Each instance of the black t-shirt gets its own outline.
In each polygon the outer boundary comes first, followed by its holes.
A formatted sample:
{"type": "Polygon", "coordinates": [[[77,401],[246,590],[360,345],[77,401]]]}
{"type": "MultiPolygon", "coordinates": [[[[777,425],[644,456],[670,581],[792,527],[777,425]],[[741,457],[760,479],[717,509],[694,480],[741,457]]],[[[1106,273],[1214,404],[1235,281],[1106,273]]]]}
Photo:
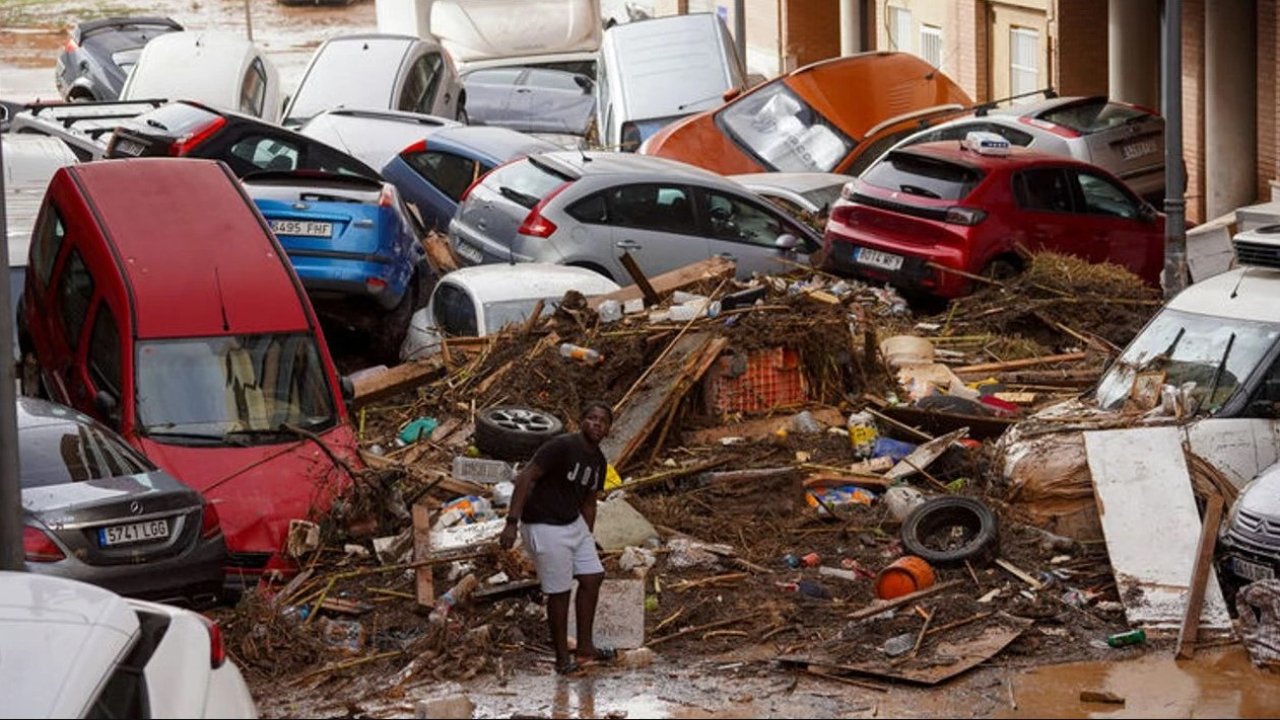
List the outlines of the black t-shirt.
{"type": "Polygon", "coordinates": [[[574,522],[580,515],[582,501],[590,491],[603,489],[607,466],[605,457],[599,447],[591,448],[580,433],[561,435],[543,444],[530,461],[545,471],[531,486],[520,518],[522,522],[564,525],[574,522]]]}

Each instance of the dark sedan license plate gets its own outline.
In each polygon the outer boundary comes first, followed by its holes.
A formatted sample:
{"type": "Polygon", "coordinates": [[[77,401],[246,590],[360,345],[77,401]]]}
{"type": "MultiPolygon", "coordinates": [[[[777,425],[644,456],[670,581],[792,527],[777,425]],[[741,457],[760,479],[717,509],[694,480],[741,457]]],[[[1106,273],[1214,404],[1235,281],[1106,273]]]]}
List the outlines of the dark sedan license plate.
{"type": "Polygon", "coordinates": [[[162,519],[148,521],[104,527],[99,529],[99,535],[100,545],[104,547],[169,538],[169,527],[167,521],[162,519]]]}
{"type": "Polygon", "coordinates": [[[119,138],[115,141],[114,148],[115,153],[120,154],[134,156],[141,156],[144,148],[143,144],[129,139],[119,138]]]}
{"type": "Polygon", "coordinates": [[[1230,559],[1232,570],[1238,575],[1253,581],[1274,579],[1275,574],[1272,568],[1262,564],[1249,561],[1237,556],[1231,556],[1230,559]]]}

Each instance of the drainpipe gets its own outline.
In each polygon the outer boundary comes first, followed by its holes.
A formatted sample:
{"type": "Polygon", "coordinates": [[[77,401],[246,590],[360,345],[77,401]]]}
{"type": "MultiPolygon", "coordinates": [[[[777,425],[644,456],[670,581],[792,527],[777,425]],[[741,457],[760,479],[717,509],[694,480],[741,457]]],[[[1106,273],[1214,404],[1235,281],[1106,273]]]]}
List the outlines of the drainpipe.
{"type": "Polygon", "coordinates": [[[840,46],[840,56],[848,56],[860,51],[859,41],[861,20],[858,4],[859,0],[839,0],[840,46]]]}
{"type": "Polygon", "coordinates": [[[14,313],[10,300],[10,272],[8,266],[7,218],[4,198],[3,150],[0,148],[0,257],[6,258],[6,265],[0,273],[0,570],[24,571],[24,555],[22,547],[22,517],[17,446],[17,439],[13,335],[14,313]]]}
{"type": "Polygon", "coordinates": [[[1163,56],[1161,80],[1162,110],[1165,120],[1165,262],[1162,277],[1162,285],[1166,299],[1185,288],[1186,259],[1185,202],[1185,168],[1183,155],[1181,80],[1181,0],[1165,0],[1162,21],[1162,48],[1163,56]]]}
{"type": "Polygon", "coordinates": [[[745,0],[734,0],[734,37],[737,48],[738,56],[745,67],[747,63],[746,40],[746,21],[745,0]]]}

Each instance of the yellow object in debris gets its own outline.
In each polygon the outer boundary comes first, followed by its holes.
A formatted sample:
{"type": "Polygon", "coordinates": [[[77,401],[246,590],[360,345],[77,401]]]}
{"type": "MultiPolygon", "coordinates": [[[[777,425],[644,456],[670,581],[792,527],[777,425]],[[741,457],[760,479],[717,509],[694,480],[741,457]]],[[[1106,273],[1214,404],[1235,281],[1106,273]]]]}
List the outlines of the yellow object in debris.
{"type": "Polygon", "coordinates": [[[614,467],[608,463],[604,488],[606,491],[615,489],[622,484],[622,480],[614,467]]]}

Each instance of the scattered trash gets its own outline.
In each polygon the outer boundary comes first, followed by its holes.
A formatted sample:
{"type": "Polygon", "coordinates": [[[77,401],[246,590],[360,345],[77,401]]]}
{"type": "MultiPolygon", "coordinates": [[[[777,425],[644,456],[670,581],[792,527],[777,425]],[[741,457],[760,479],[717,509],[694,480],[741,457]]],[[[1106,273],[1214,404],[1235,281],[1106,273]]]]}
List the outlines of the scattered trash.
{"type": "Polygon", "coordinates": [[[822,425],[815,419],[810,411],[806,410],[791,417],[788,422],[788,428],[790,432],[805,434],[814,434],[822,432],[822,425]]]}
{"type": "Polygon", "coordinates": [[[637,568],[648,568],[653,566],[656,562],[656,555],[651,551],[644,548],[633,546],[628,546],[623,551],[619,559],[619,567],[624,571],[630,571],[637,568]]]}
{"type": "Polygon", "coordinates": [[[879,431],[874,416],[866,411],[850,414],[846,425],[849,435],[850,442],[855,455],[861,458],[869,458],[873,456],[876,441],[879,436],[879,431]]]}
{"type": "Polygon", "coordinates": [[[876,438],[873,444],[871,455],[877,458],[886,457],[891,459],[895,462],[901,461],[918,448],[915,444],[881,436],[876,438]]]}
{"type": "Polygon", "coordinates": [[[841,486],[828,488],[819,493],[814,489],[806,490],[805,498],[808,505],[816,509],[819,515],[828,515],[828,508],[835,509],[844,509],[854,505],[872,505],[877,497],[875,493],[865,488],[852,485],[845,485],[841,486]]]}
{"type": "Polygon", "coordinates": [[[884,643],[882,649],[888,657],[898,657],[904,655],[912,650],[915,644],[915,634],[911,633],[904,633],[888,638],[884,643]]]}
{"type": "Polygon", "coordinates": [[[407,445],[415,443],[430,436],[439,424],[435,418],[431,417],[419,417],[406,424],[397,437],[403,443],[407,445]]]}
{"type": "Polygon", "coordinates": [[[900,523],[904,521],[912,510],[925,502],[926,498],[920,491],[910,486],[904,484],[894,486],[885,491],[883,498],[891,516],[900,523]]]}
{"type": "Polygon", "coordinates": [[[320,544],[320,528],[318,524],[306,520],[292,519],[289,524],[286,541],[286,552],[290,557],[298,558],[319,548],[320,544]]]}
{"type": "Polygon", "coordinates": [[[1106,639],[1107,644],[1111,647],[1115,648],[1143,644],[1146,640],[1146,635],[1144,629],[1138,629],[1109,635],[1106,639]]]}
{"type": "Polygon", "coordinates": [[[908,555],[899,558],[879,572],[875,581],[875,593],[878,598],[887,600],[928,588],[935,583],[935,574],[929,563],[920,557],[908,555]]]}
{"type": "Polygon", "coordinates": [[[444,622],[452,609],[459,603],[466,601],[477,586],[478,581],[474,574],[469,573],[451,588],[438,598],[433,609],[427,618],[431,624],[440,624],[444,622]]]}
{"type": "Polygon", "coordinates": [[[607,324],[620,320],[623,314],[623,310],[622,305],[615,300],[610,299],[601,302],[596,309],[601,322],[607,324]]]}
{"type": "Polygon", "coordinates": [[[502,481],[493,485],[492,490],[492,505],[499,507],[505,507],[509,506],[515,487],[514,483],[509,481],[502,481]]]}
{"type": "Polygon", "coordinates": [[[603,362],[603,355],[596,350],[580,346],[570,343],[562,343],[559,348],[560,356],[588,365],[595,365],[603,362]]]}
{"type": "Polygon", "coordinates": [[[1241,638],[1252,662],[1259,666],[1273,666],[1280,662],[1280,579],[1267,579],[1253,582],[1238,591],[1236,598],[1236,605],[1239,613],[1241,638]]]}
{"type": "Polygon", "coordinates": [[[1083,702],[1089,702],[1111,704],[1126,705],[1126,699],[1110,691],[1082,690],[1079,695],[1079,699],[1083,702]]]}
{"type": "Polygon", "coordinates": [[[475,496],[465,496],[451,501],[442,506],[437,520],[434,526],[437,530],[453,526],[459,523],[472,524],[497,518],[488,499],[475,496]]]}
{"type": "Polygon", "coordinates": [[[365,631],[362,624],[355,620],[344,620],[320,617],[320,624],[321,636],[324,643],[341,651],[354,654],[362,651],[366,641],[365,631]]]}
{"type": "Polygon", "coordinates": [[[506,572],[499,572],[489,577],[485,581],[487,585],[500,585],[509,582],[510,578],[506,572]]]}
{"type": "Polygon", "coordinates": [[[485,485],[493,485],[498,483],[513,481],[515,473],[513,467],[508,463],[501,460],[455,456],[452,461],[452,477],[457,480],[485,485]]]}
{"type": "Polygon", "coordinates": [[[719,556],[707,549],[705,544],[684,538],[676,537],[667,542],[669,553],[666,560],[669,567],[682,568],[717,565],[719,561],[719,556]]]}
{"type": "Polygon", "coordinates": [[[851,569],[836,568],[827,566],[823,566],[818,569],[820,575],[835,577],[851,581],[858,581],[864,578],[863,576],[851,569]]]}
{"type": "Polygon", "coordinates": [[[370,550],[362,545],[349,543],[343,546],[344,554],[348,557],[366,558],[370,556],[370,550]]]}

